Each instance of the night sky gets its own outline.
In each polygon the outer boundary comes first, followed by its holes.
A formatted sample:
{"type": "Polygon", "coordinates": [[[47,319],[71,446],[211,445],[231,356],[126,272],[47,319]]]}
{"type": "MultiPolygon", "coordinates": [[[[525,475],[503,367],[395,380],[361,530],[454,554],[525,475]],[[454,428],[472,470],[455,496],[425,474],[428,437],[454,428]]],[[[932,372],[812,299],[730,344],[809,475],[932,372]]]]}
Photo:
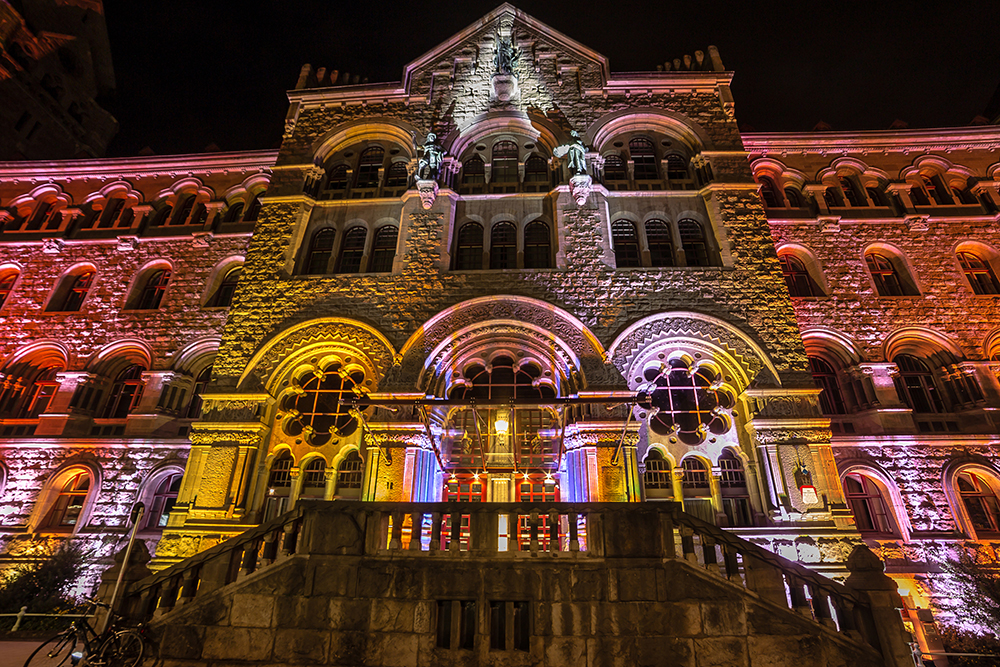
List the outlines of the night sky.
{"type": "MultiPolygon", "coordinates": [[[[608,57],[613,72],[656,70],[656,64],[717,45],[726,68],[736,72],[733,86],[737,117],[743,129],[759,131],[809,131],[822,119],[836,130],[883,129],[899,118],[914,128],[965,125],[984,111],[1000,85],[1000,2],[874,2],[658,1],[522,0],[514,4],[541,21],[608,57]]],[[[398,82],[405,65],[498,6],[500,2],[406,2],[291,0],[280,1],[186,0],[104,0],[117,80],[117,97],[109,105],[122,126],[108,154],[129,157],[148,145],[157,154],[200,152],[212,142],[225,151],[277,147],[287,106],[285,91],[294,85],[302,63],[359,74],[373,82],[398,82]]]]}

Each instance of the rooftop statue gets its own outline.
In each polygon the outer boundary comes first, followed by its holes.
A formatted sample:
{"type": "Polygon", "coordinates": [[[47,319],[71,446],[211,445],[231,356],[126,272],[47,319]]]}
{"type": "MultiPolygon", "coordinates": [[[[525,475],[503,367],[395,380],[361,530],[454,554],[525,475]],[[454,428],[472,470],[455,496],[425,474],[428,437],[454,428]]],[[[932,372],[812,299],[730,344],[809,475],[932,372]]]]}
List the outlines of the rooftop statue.
{"type": "Polygon", "coordinates": [[[517,65],[522,52],[514,46],[514,33],[512,29],[509,39],[504,39],[499,31],[496,32],[496,48],[494,56],[494,68],[496,74],[513,75],[514,69],[517,65]]]}

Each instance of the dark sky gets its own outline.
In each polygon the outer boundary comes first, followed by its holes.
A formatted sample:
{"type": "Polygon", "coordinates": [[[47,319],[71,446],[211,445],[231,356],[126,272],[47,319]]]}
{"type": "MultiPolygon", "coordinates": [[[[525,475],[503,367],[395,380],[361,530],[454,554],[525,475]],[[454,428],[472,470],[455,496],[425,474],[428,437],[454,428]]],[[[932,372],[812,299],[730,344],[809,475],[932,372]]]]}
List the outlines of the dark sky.
{"type": "MultiPolygon", "coordinates": [[[[757,131],[807,131],[822,119],[836,130],[885,129],[898,117],[913,128],[964,125],[984,110],[1000,84],[1000,2],[859,1],[845,0],[816,2],[617,0],[599,3],[586,0],[522,0],[514,4],[541,21],[609,57],[612,72],[655,70],[656,64],[716,44],[727,69],[734,70],[737,120],[757,131]]],[[[292,87],[302,63],[361,74],[373,81],[399,81],[403,66],[498,6],[499,1],[428,2],[285,0],[104,0],[119,90],[112,108],[122,127],[108,154],[131,156],[148,144],[157,154],[200,152],[211,142],[226,150],[277,147],[287,105],[286,90],[292,87]]]]}

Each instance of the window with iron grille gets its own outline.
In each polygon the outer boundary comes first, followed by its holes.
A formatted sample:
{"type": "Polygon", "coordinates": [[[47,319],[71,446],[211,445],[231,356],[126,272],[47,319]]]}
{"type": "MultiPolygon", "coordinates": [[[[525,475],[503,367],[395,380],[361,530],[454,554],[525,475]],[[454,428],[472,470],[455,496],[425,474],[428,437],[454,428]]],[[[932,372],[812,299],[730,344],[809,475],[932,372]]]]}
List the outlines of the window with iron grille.
{"type": "Polygon", "coordinates": [[[337,483],[337,487],[338,491],[344,489],[360,489],[362,484],[363,476],[363,462],[356,450],[350,452],[341,462],[338,468],[337,483]]]}
{"type": "Polygon", "coordinates": [[[293,461],[287,453],[284,453],[273,461],[268,480],[268,486],[272,488],[290,488],[292,483],[291,470],[293,461]]]}
{"type": "Polygon", "coordinates": [[[321,370],[310,371],[293,381],[291,386],[281,402],[281,408],[288,416],[283,425],[285,433],[294,437],[300,436],[313,446],[325,445],[333,437],[351,435],[357,428],[357,420],[351,413],[352,402],[360,394],[364,381],[363,371],[346,369],[336,362],[321,370]]]}
{"type": "Polygon", "coordinates": [[[694,366],[685,358],[676,358],[663,363],[650,364],[643,371],[644,384],[639,389],[640,400],[649,408],[649,427],[658,435],[674,435],[683,443],[691,445],[700,444],[709,434],[720,435],[728,431],[732,423],[730,414],[735,406],[735,394],[710,367],[694,366]]]}
{"type": "Polygon", "coordinates": [[[709,470],[702,461],[695,457],[687,457],[682,463],[683,474],[682,479],[682,488],[696,490],[709,489],[709,470]]]}
{"type": "Polygon", "coordinates": [[[672,490],[672,473],[670,462],[663,457],[662,453],[655,449],[651,449],[645,459],[645,470],[643,481],[645,488],[652,489],[672,490]]]}

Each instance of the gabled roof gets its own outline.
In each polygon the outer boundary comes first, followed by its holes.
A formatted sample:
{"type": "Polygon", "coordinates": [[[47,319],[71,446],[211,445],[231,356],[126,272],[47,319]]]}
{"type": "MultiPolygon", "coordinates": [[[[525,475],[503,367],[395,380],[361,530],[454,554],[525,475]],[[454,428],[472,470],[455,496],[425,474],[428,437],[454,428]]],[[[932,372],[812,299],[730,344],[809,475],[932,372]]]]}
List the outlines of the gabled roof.
{"type": "Polygon", "coordinates": [[[504,3],[474,23],[405,66],[403,76],[403,89],[408,90],[413,73],[424,67],[431,66],[450,50],[454,49],[483,29],[498,22],[501,18],[507,16],[528,27],[543,34],[555,45],[559,48],[575,54],[581,58],[591,60],[600,64],[605,82],[609,77],[609,67],[607,58],[529,15],[509,3],[504,3]]]}

